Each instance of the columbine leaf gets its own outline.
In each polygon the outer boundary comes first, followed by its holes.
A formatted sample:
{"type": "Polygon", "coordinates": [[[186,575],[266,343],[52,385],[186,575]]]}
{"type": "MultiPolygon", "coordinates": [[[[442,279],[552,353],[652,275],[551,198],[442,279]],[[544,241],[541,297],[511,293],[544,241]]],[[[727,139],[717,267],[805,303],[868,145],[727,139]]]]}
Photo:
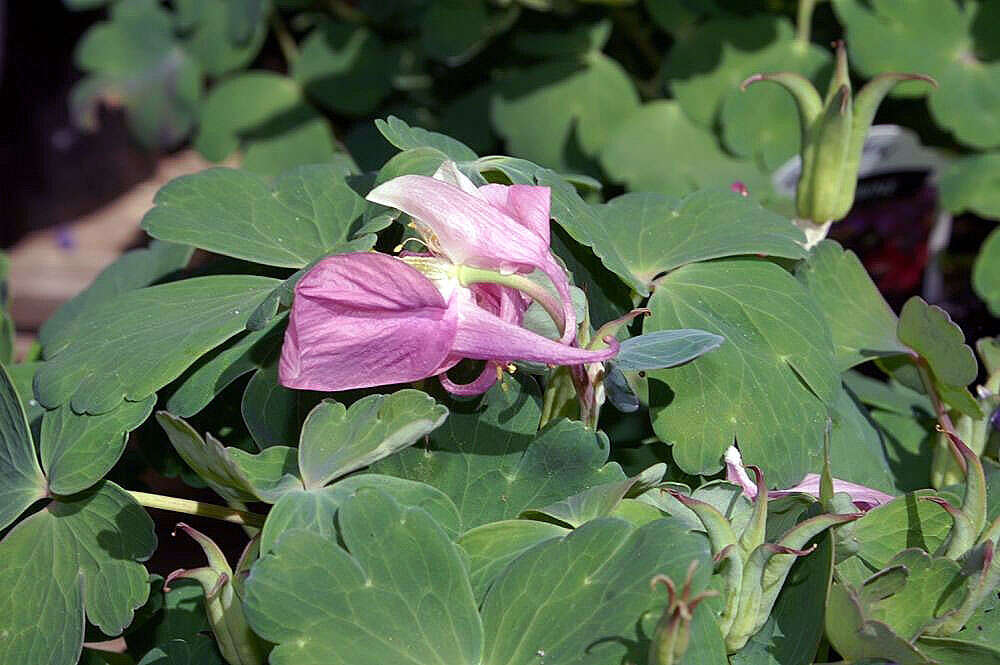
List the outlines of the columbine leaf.
{"type": "Polygon", "coordinates": [[[849,659],[863,661],[868,659],[887,660],[903,665],[930,665],[931,661],[927,660],[912,644],[897,635],[885,624],[865,617],[856,592],[843,584],[832,584],[827,601],[825,625],[827,637],[840,654],[849,659]]]}
{"type": "Polygon", "coordinates": [[[918,499],[918,493],[906,495],[870,511],[854,523],[851,533],[852,547],[856,549],[856,556],[865,563],[872,573],[885,568],[896,554],[909,547],[918,547],[925,551],[934,552],[945,539],[951,527],[951,519],[945,511],[928,501],[918,499]]]}
{"type": "MultiPolygon", "coordinates": [[[[852,63],[864,74],[871,77],[887,71],[915,71],[934,77],[940,85],[929,97],[929,108],[936,122],[953,133],[959,141],[979,149],[1000,146],[1000,63],[980,61],[973,52],[971,34],[975,17],[974,6],[933,0],[916,0],[904,4],[883,2],[870,6],[857,0],[834,0],[833,5],[838,17],[845,28],[852,63]]],[[[924,93],[925,89],[904,83],[893,91],[897,97],[924,93]]]]}
{"type": "Polygon", "coordinates": [[[273,665],[344,664],[356,665],[404,662],[423,664],[478,665],[483,645],[482,629],[460,549],[423,509],[404,507],[378,490],[361,490],[340,507],[338,523],[345,549],[340,549],[335,540],[302,530],[287,531],[272,554],[265,554],[254,566],[246,583],[245,611],[252,628],[264,638],[277,644],[269,659],[273,665]]]}
{"type": "Polygon", "coordinates": [[[577,166],[566,158],[578,150],[591,158],[601,150],[621,118],[638,106],[639,98],[632,82],[618,63],[599,52],[589,52],[578,57],[557,59],[523,70],[500,82],[492,104],[491,115],[495,129],[506,140],[510,152],[548,167],[559,169],[577,166]]]}
{"type": "Polygon", "coordinates": [[[76,47],[74,58],[76,65],[89,75],[74,87],[70,102],[76,123],[90,130],[97,130],[100,104],[104,103],[124,106],[131,131],[141,143],[150,148],[171,148],[183,141],[195,123],[202,90],[202,72],[198,64],[177,42],[173,33],[173,16],[155,0],[127,0],[113,4],[109,21],[98,23],[88,30],[76,47]]]}
{"type": "Polygon", "coordinates": [[[226,448],[210,434],[204,439],[185,421],[165,411],[159,411],[156,418],[180,456],[214,491],[229,502],[263,501],[273,503],[286,492],[302,487],[295,461],[296,449],[283,446],[273,446],[254,456],[236,448],[226,448]]]}
{"type": "Polygon", "coordinates": [[[391,115],[384,120],[380,119],[375,119],[375,126],[388,142],[402,151],[424,147],[436,149],[445,155],[449,159],[456,162],[471,161],[477,159],[476,153],[463,143],[447,135],[429,131],[419,127],[412,127],[398,117],[391,115]]]}
{"type": "Polygon", "coordinates": [[[303,528],[317,534],[332,538],[336,536],[336,513],[343,503],[362,489],[376,489],[389,495],[402,506],[420,508],[426,511],[451,538],[457,538],[460,532],[460,517],[454,504],[443,492],[426,484],[395,477],[371,473],[355,474],[327,487],[310,490],[296,490],[285,493],[269,513],[261,534],[261,552],[267,552],[273,549],[286,531],[303,528]]]}
{"type": "Polygon", "coordinates": [[[174,639],[152,649],[139,661],[138,665],[224,665],[224,662],[219,654],[214,641],[209,636],[196,634],[184,639],[174,639]]]}
{"type": "Polygon", "coordinates": [[[540,411],[536,393],[517,382],[508,382],[505,390],[496,385],[484,398],[485,408],[480,412],[473,403],[453,401],[446,403],[451,413],[444,425],[431,434],[427,445],[405,450],[374,465],[373,471],[424,482],[440,489],[454,501],[461,514],[463,531],[493,521],[514,517],[527,508],[557,501],[595,485],[625,479],[618,464],[607,464],[609,448],[605,434],[588,430],[576,421],[560,420],[537,433],[540,411]]]}
{"type": "Polygon", "coordinates": [[[141,425],[149,417],[155,403],[155,397],[151,396],[144,400],[136,402],[124,402],[111,411],[96,416],[74,413],[68,404],[46,412],[42,418],[39,449],[42,464],[48,478],[50,490],[55,494],[68,495],[84,490],[101,480],[111,469],[124,451],[129,432],[141,425]]]}
{"type": "Polygon", "coordinates": [[[301,88],[295,81],[275,73],[263,71],[252,71],[226,79],[214,87],[202,106],[199,131],[194,145],[208,160],[223,161],[241,148],[243,152],[242,167],[266,175],[276,175],[294,166],[331,161],[335,154],[334,138],[326,119],[304,100],[301,88]]]}
{"type": "Polygon", "coordinates": [[[726,17],[709,20],[681,37],[668,54],[665,64],[665,77],[672,93],[688,116],[703,127],[709,128],[718,120],[722,126],[722,134],[728,148],[739,156],[752,157],[768,171],[772,171],[798,152],[801,133],[776,128],[796,128],[798,121],[797,109],[791,99],[776,89],[752,88],[741,94],[738,84],[753,73],[772,71],[792,71],[814,79],[830,61],[829,53],[815,45],[802,43],[795,39],[793,27],[786,18],[759,15],[751,17],[726,17]]]}
{"type": "Polygon", "coordinates": [[[707,190],[691,194],[680,200],[653,193],[633,193],[617,197],[598,209],[599,221],[588,229],[590,245],[605,264],[641,295],[648,295],[653,280],[662,274],[688,263],[741,254],[762,254],[796,259],[805,257],[804,235],[787,220],[732,192],[707,190]]]}
{"type": "Polygon", "coordinates": [[[321,105],[332,111],[363,116],[373,111],[392,90],[392,79],[397,67],[394,57],[377,35],[366,27],[326,21],[314,29],[302,43],[300,53],[294,65],[294,77],[304,90],[321,105]]]}
{"type": "Polygon", "coordinates": [[[678,465],[688,473],[713,473],[721,467],[721,454],[736,438],[747,462],[763,466],[769,481],[779,486],[791,486],[818,465],[827,406],[834,403],[839,387],[839,376],[833,364],[833,348],[830,333],[819,309],[793,276],[771,263],[746,258],[688,265],[663,277],[648,305],[653,313],[644,323],[644,331],[692,327],[722,335],[727,341],[718,349],[678,368],[650,372],[650,403],[654,430],[660,439],[674,444],[673,452],[678,465]]]}
{"type": "Polygon", "coordinates": [[[819,304],[833,336],[837,368],[843,371],[875,357],[896,355],[906,353],[907,349],[899,340],[896,332],[898,320],[879,292],[856,255],[849,250],[844,250],[835,241],[825,240],[813,249],[808,259],[797,267],[796,275],[819,304]]]}
{"type": "Polygon", "coordinates": [[[321,487],[332,480],[369,465],[409,446],[441,425],[449,412],[422,391],[405,389],[390,395],[369,395],[347,407],[333,400],[325,400],[314,408],[303,425],[299,449],[299,466],[306,489],[321,487]]]}
{"type": "Polygon", "coordinates": [[[176,391],[171,395],[166,404],[167,410],[181,417],[189,417],[201,411],[220,393],[239,377],[273,363],[282,343],[284,327],[280,325],[285,317],[276,317],[262,329],[250,331],[201,358],[178,379],[176,391]]]}
{"type": "MultiPolygon", "coordinates": [[[[344,182],[342,169],[331,165],[314,165],[299,168],[280,177],[270,186],[263,178],[240,170],[217,168],[175,179],[160,190],[154,200],[155,207],[144,216],[142,226],[150,235],[165,240],[193,245],[217,253],[259,263],[299,269],[323,255],[335,252],[352,238],[367,203],[344,182]]],[[[368,236],[367,247],[351,246],[356,252],[368,249],[374,244],[375,236],[368,236]]]]}
{"type": "Polygon", "coordinates": [[[258,447],[262,449],[277,445],[291,445],[298,441],[302,424],[310,411],[322,400],[323,393],[293,390],[282,386],[279,381],[277,361],[275,361],[257,371],[251,378],[247,385],[242,398],[240,408],[245,424],[258,447]]]}
{"type": "Polygon", "coordinates": [[[182,28],[180,32],[186,51],[196,57],[208,75],[217,77],[250,64],[259,51],[268,33],[266,1],[262,0],[183,0],[174,3],[176,10],[176,21],[182,28]],[[250,5],[256,5],[256,10],[250,15],[250,5]]]}
{"type": "Polygon", "coordinates": [[[138,249],[126,252],[100,273],[86,289],[64,304],[44,323],[39,331],[39,340],[46,351],[53,345],[58,346],[66,342],[66,332],[81,313],[91,309],[123,292],[150,286],[184,267],[189,260],[194,248],[188,246],[154,241],[148,249],[138,249]]]}
{"type": "MultiPolygon", "coordinates": [[[[546,540],[513,560],[487,591],[480,619],[461,552],[423,510],[401,506],[384,494],[368,489],[347,500],[339,510],[339,535],[347,551],[338,547],[335,540],[301,530],[286,532],[273,552],[255,566],[247,583],[247,614],[252,626],[267,639],[279,643],[270,659],[276,665],[287,663],[381,663],[405,653],[408,662],[483,665],[535,661],[543,651],[546,664],[561,665],[580,662],[617,663],[626,657],[635,661],[646,653],[637,622],[647,609],[659,613],[666,599],[649,588],[650,577],[659,572],[681,580],[691,560],[701,561],[692,590],[702,590],[709,576],[707,542],[675,520],[660,520],[639,529],[611,518],[592,521],[563,538],[546,540]],[[572,609],[583,606],[593,608],[583,619],[572,609]]],[[[699,661],[713,664],[725,661],[721,655],[699,661]]],[[[710,613],[694,621],[700,632],[710,613]]]]}
{"type": "Polygon", "coordinates": [[[769,181],[752,162],[739,160],[722,151],[713,135],[687,118],[676,101],[657,100],[643,105],[618,122],[600,155],[601,164],[611,179],[623,183],[631,190],[649,190],[672,196],[684,196],[698,189],[709,187],[726,188],[738,181],[746,185],[752,198],[766,197],[772,191],[769,181]],[[664,155],[684,155],[683,159],[672,161],[669,168],[664,168],[664,155]]]}
{"type": "Polygon", "coordinates": [[[1000,219],[1000,152],[969,155],[956,160],[940,175],[938,183],[941,205],[955,215],[968,211],[985,218],[1000,219]]]}
{"type": "Polygon", "coordinates": [[[140,402],[177,377],[201,355],[242,330],[254,309],[278,284],[278,280],[245,275],[200,277],[124,293],[78,316],[59,342],[46,350],[50,360],[40,367],[34,379],[35,392],[39,402],[51,409],[70,400],[75,412],[97,414],[110,411],[124,399],[140,402]]]}
{"type": "Polygon", "coordinates": [[[0,364],[0,532],[37,500],[47,495],[47,485],[36,455],[28,421],[13,383],[5,367],[0,364]]]}
{"type": "Polygon", "coordinates": [[[549,539],[564,536],[569,533],[569,529],[552,523],[525,519],[495,521],[469,530],[458,539],[458,543],[468,556],[469,566],[469,575],[477,603],[481,603],[486,592],[498,575],[500,575],[510,562],[538,544],[549,539]]]}
{"type": "Polygon", "coordinates": [[[52,665],[73,665],[79,656],[83,639],[84,616],[107,635],[118,635],[131,622],[134,611],[145,603],[149,591],[148,574],[140,563],[152,554],[156,543],[152,521],[142,508],[124,491],[110,482],[105,482],[93,489],[68,499],[55,501],[15,526],[0,543],[0,634],[10,637],[0,641],[0,661],[7,663],[44,663],[52,665]]]}
{"type": "Polygon", "coordinates": [[[700,330],[683,329],[652,332],[630,338],[621,343],[619,353],[614,360],[615,366],[624,371],[640,371],[673,367],[694,359],[719,347],[725,340],[722,336],[700,330]]]}
{"type": "Polygon", "coordinates": [[[945,310],[929,304],[915,295],[905,303],[900,315],[898,330],[899,340],[919,355],[926,362],[936,389],[951,406],[974,418],[983,417],[979,407],[968,391],[966,387],[976,379],[978,367],[973,350],[964,343],[964,335],[945,310]]]}
{"type": "Polygon", "coordinates": [[[996,316],[1000,316],[1000,230],[994,230],[983,244],[976,259],[973,270],[972,281],[974,289],[981,299],[986,302],[991,312],[996,316]]]}

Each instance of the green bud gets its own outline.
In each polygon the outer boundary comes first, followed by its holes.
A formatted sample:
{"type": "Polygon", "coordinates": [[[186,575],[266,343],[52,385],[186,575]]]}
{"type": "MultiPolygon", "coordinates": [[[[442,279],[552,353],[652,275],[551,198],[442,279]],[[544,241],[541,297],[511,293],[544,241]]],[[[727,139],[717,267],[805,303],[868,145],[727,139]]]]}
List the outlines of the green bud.
{"type": "Polygon", "coordinates": [[[257,546],[257,538],[251,541],[240,560],[235,576],[220,548],[207,536],[185,524],[181,523],[176,526],[193,538],[202,547],[209,565],[201,568],[190,570],[181,569],[170,574],[165,581],[164,588],[168,588],[171,581],[181,578],[195,579],[203,586],[205,607],[209,623],[223,658],[230,665],[263,665],[267,659],[268,647],[249,627],[244,616],[239,594],[242,590],[242,577],[248,569],[257,546]]]}
{"type": "Polygon", "coordinates": [[[918,74],[883,74],[873,79],[853,97],[849,77],[846,50],[842,42],[836,42],[836,69],[826,96],[823,100],[808,80],[794,73],[761,73],[744,80],[741,89],[759,81],[772,81],[782,86],[793,96],[799,111],[802,141],[801,149],[802,167],[796,195],[797,216],[812,226],[804,229],[811,245],[824,237],[829,224],[845,217],[853,204],[863,144],[877,109],[883,99],[897,83],[907,80],[922,80],[937,86],[932,78],[918,74]]]}
{"type": "Polygon", "coordinates": [[[691,585],[698,561],[692,561],[688,569],[684,585],[678,594],[676,586],[670,577],[663,575],[658,575],[651,580],[651,588],[661,583],[666,587],[669,595],[668,604],[658,622],[651,641],[647,665],[676,665],[680,663],[690,643],[690,625],[696,608],[704,599],[717,595],[716,591],[705,591],[691,597],[691,585]]]}

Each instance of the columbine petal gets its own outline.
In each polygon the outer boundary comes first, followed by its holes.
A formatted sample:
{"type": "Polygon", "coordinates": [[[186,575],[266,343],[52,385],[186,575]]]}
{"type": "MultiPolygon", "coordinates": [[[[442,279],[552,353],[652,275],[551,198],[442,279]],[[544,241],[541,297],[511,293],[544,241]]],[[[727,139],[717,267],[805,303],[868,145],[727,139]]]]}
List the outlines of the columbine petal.
{"type": "MultiPolygon", "coordinates": [[[[847,493],[859,508],[866,510],[890,501],[895,497],[883,492],[858,484],[833,478],[833,491],[847,493]]],[[[745,495],[753,500],[757,494],[756,485],[749,477],[742,462],[741,454],[736,446],[729,446],[724,455],[727,480],[741,486],[745,495]]],[[[818,498],[820,493],[821,475],[809,472],[800,483],[790,488],[778,490],[770,490],[767,495],[772,498],[798,493],[808,494],[818,498]]]]}
{"type": "Polygon", "coordinates": [[[478,189],[479,195],[543,239],[547,246],[550,242],[550,207],[551,197],[550,188],[544,186],[488,184],[478,189]]]}
{"type": "MultiPolygon", "coordinates": [[[[836,494],[842,492],[849,495],[853,503],[860,508],[866,510],[891,501],[894,497],[883,492],[858,484],[834,478],[833,483],[833,489],[836,494]]],[[[811,472],[804,477],[803,481],[796,485],[787,489],[769,491],[769,497],[776,497],[796,493],[804,493],[819,498],[821,476],[811,472]]]]}
{"type": "MultiPolygon", "coordinates": [[[[549,277],[561,299],[566,325],[561,341],[568,344],[575,337],[576,321],[566,275],[549,250],[548,241],[531,228],[536,224],[516,222],[507,212],[478,195],[463,191],[459,186],[427,176],[405,175],[393,179],[373,189],[367,197],[370,201],[399,209],[409,215],[431,232],[438,250],[453,263],[492,270],[529,272],[536,267],[549,277]]],[[[520,206],[528,208],[527,197],[519,194],[514,196],[520,206]]]]}
{"type": "Polygon", "coordinates": [[[599,362],[609,359],[617,353],[618,345],[614,338],[610,338],[611,347],[600,350],[588,350],[559,343],[508,322],[478,306],[472,300],[471,293],[456,293],[457,302],[455,306],[458,313],[458,324],[453,344],[452,352],[465,358],[501,360],[522,360],[557,365],[576,365],[599,362]]]}
{"type": "Polygon", "coordinates": [[[287,387],[313,390],[334,391],[420,380],[448,368],[449,351],[456,333],[457,317],[433,283],[418,271],[396,258],[376,253],[352,253],[329,257],[316,264],[297,284],[279,367],[280,382],[287,387]]]}

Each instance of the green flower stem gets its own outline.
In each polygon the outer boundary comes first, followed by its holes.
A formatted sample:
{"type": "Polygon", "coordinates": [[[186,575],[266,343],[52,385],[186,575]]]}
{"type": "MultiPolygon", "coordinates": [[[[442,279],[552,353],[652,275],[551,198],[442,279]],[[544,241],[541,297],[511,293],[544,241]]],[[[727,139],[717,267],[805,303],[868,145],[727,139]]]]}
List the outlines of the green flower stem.
{"type": "MultiPolygon", "coordinates": [[[[916,365],[921,381],[923,384],[926,392],[930,398],[938,420],[939,426],[947,433],[957,436],[957,434],[946,407],[941,400],[934,386],[933,379],[925,362],[922,358],[916,358],[916,365]]],[[[952,452],[954,457],[961,469],[965,470],[965,461],[956,448],[951,447],[952,452]]]]}
{"type": "Polygon", "coordinates": [[[148,507],[193,515],[197,515],[247,526],[262,527],[265,520],[265,516],[249,512],[202,502],[136,491],[129,491],[130,495],[141,505],[148,507]]]}
{"type": "Polygon", "coordinates": [[[811,23],[816,0],[799,0],[797,16],[796,37],[797,41],[804,45],[809,43],[811,36],[811,23]]]}
{"type": "Polygon", "coordinates": [[[271,14],[270,22],[280,49],[287,65],[291,67],[297,59],[299,54],[299,50],[293,35],[292,35],[277,9],[274,9],[271,14]]]}
{"type": "Polygon", "coordinates": [[[561,335],[565,332],[565,321],[562,308],[558,300],[543,286],[519,274],[504,274],[493,271],[462,265],[457,267],[457,278],[464,287],[474,283],[491,283],[510,287],[522,292],[540,305],[552,319],[561,335]]]}

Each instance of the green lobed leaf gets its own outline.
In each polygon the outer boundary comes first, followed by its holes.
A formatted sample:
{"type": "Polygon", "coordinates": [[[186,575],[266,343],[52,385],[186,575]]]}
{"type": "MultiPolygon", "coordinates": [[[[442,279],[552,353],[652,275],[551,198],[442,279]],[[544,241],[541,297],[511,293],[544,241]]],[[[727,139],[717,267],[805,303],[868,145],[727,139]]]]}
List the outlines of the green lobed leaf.
{"type": "Polygon", "coordinates": [[[622,183],[632,190],[652,191],[667,195],[681,197],[705,187],[727,188],[736,181],[746,185],[752,199],[767,198],[771,191],[769,179],[751,162],[738,160],[722,151],[713,135],[687,118],[675,100],[658,100],[644,104],[617,122],[600,155],[601,165],[611,180],[622,183]]]}
{"type": "Polygon", "coordinates": [[[1000,661],[1000,650],[996,643],[990,644],[974,643],[957,639],[929,637],[921,637],[916,643],[921,652],[934,659],[939,663],[961,663],[965,665],[993,665],[1000,661]]]}
{"type": "Polygon", "coordinates": [[[147,148],[171,148],[181,144],[195,124],[201,101],[202,73],[198,64],[174,38],[172,15],[155,0],[120,0],[111,7],[110,20],[94,24],[78,42],[74,55],[75,65],[88,75],[72,89],[70,106],[76,123],[88,130],[97,130],[100,105],[124,106],[130,129],[135,137],[147,148]]]}
{"type": "Polygon", "coordinates": [[[0,661],[7,663],[45,663],[49,665],[73,665],[80,654],[83,640],[84,617],[108,636],[119,635],[131,621],[134,611],[145,603],[149,590],[148,574],[140,563],[152,554],[156,543],[152,521],[143,509],[124,491],[112,483],[105,481],[95,488],[67,499],[54,501],[15,526],[0,543],[0,635],[9,636],[0,641],[0,661]]]}
{"type": "Polygon", "coordinates": [[[165,411],[159,411],[155,418],[167,435],[172,445],[188,466],[218,494],[229,502],[263,501],[272,504],[286,492],[302,487],[295,460],[296,450],[285,446],[273,446],[256,455],[251,454],[237,448],[226,448],[210,434],[202,438],[195,429],[183,420],[165,411]]]}
{"type": "Polygon", "coordinates": [[[391,114],[385,120],[377,118],[374,122],[377,129],[388,142],[402,151],[420,148],[432,148],[444,154],[447,158],[457,162],[471,161],[478,159],[476,153],[462,142],[447,135],[408,125],[405,121],[391,114]]]}
{"type": "Polygon", "coordinates": [[[836,355],[835,360],[838,370],[843,371],[875,357],[903,354],[908,350],[897,337],[898,319],[887,304],[858,258],[852,251],[844,249],[834,240],[824,240],[813,249],[806,261],[797,266],[796,276],[818,303],[832,333],[836,355]]]}
{"type": "Polygon", "coordinates": [[[569,533],[569,529],[552,523],[527,519],[516,519],[493,522],[476,527],[464,533],[457,541],[467,555],[469,564],[469,576],[477,603],[481,603],[487,591],[494,581],[512,561],[541,542],[553,538],[564,536],[569,533]]]}
{"type": "Polygon", "coordinates": [[[273,319],[261,329],[250,331],[217,349],[203,356],[178,379],[177,388],[167,401],[165,409],[181,417],[190,417],[204,409],[214,398],[239,377],[268,365],[272,362],[282,343],[284,316],[273,319]]]}
{"type": "Polygon", "coordinates": [[[946,512],[930,502],[917,499],[923,492],[903,496],[867,512],[862,518],[854,522],[850,537],[858,558],[866,564],[872,573],[887,568],[894,555],[907,548],[918,548],[933,553],[944,541],[951,527],[951,519],[946,512]]]}
{"type": "Polygon", "coordinates": [[[479,663],[483,644],[482,629],[460,549],[423,509],[402,506],[381,491],[363,489],[343,503],[338,514],[339,534],[346,549],[341,549],[334,540],[302,530],[287,531],[272,554],[265,554],[254,566],[246,583],[245,609],[250,625],[265,639],[277,644],[269,658],[271,665],[345,664],[358,665],[394,662],[468,664],[479,663]]]}
{"type": "MultiPolygon", "coordinates": [[[[672,520],[661,520],[637,529],[618,519],[596,519],[562,538],[547,539],[511,561],[486,593],[480,618],[461,552],[422,509],[402,507],[386,495],[370,490],[360,492],[342,505],[338,520],[344,551],[332,540],[303,530],[287,531],[272,554],[263,556],[247,580],[247,613],[253,627],[267,639],[279,643],[270,659],[276,665],[287,663],[381,663],[404,652],[408,662],[485,665],[534,662],[541,657],[556,665],[581,662],[619,664],[625,656],[634,661],[648,650],[648,639],[637,626],[646,609],[658,614],[667,599],[650,588],[649,580],[659,572],[681,580],[690,561],[701,561],[692,592],[703,589],[709,576],[707,541],[672,520]],[[592,608],[583,618],[575,610],[581,607],[592,608]]],[[[724,650],[702,663],[724,663],[724,650]]],[[[710,613],[696,619],[696,630],[702,631],[710,613]]]]}
{"type": "Polygon", "coordinates": [[[447,409],[419,390],[405,389],[389,395],[369,395],[354,403],[348,408],[335,400],[326,399],[314,408],[303,424],[298,453],[299,467],[306,490],[317,488],[406,448],[441,425],[448,416],[447,409]]]}
{"type": "Polygon", "coordinates": [[[576,528],[591,520],[612,515],[628,493],[640,494],[651,486],[660,482],[666,469],[666,465],[661,463],[649,469],[641,475],[614,482],[596,485],[561,500],[542,507],[538,506],[527,509],[520,515],[525,518],[544,520],[576,528]]]}
{"type": "MultiPolygon", "coordinates": [[[[869,5],[858,0],[834,0],[833,7],[845,28],[852,64],[869,77],[888,71],[923,73],[934,77],[940,85],[930,96],[928,104],[934,120],[963,143],[980,150],[1000,146],[1000,62],[981,60],[974,51],[972,38],[975,4],[963,5],[954,1],[914,0],[905,3],[882,1],[869,5]]],[[[926,91],[915,84],[903,84],[893,91],[895,96],[913,96],[926,91]]]]}
{"type": "Polygon", "coordinates": [[[186,51],[195,57],[209,76],[218,77],[231,71],[243,68],[252,62],[260,51],[268,32],[267,17],[269,10],[267,0],[182,0],[174,2],[177,23],[182,27],[180,34],[186,51]]]}
{"type": "Polygon", "coordinates": [[[918,354],[927,365],[936,389],[951,406],[974,418],[983,417],[980,408],[967,390],[967,386],[975,380],[978,372],[978,367],[973,350],[964,343],[964,335],[958,325],[954,323],[948,313],[939,307],[928,304],[918,296],[913,296],[905,303],[900,314],[897,334],[900,341],[918,354]]]}
{"type": "Polygon", "coordinates": [[[334,137],[326,120],[305,101],[301,87],[290,78],[266,71],[252,71],[228,78],[214,87],[202,106],[199,129],[194,145],[210,161],[226,160],[242,147],[244,152],[242,167],[266,175],[276,175],[295,166],[330,161],[335,155],[334,137]]]}
{"type": "Polygon", "coordinates": [[[97,414],[114,409],[122,400],[141,401],[177,377],[200,356],[242,330],[254,308],[277,284],[278,280],[250,275],[201,277],[125,292],[81,314],[47,350],[50,360],[40,367],[34,378],[34,389],[39,402],[50,409],[70,401],[75,412],[97,414]]]}
{"type": "Polygon", "coordinates": [[[40,436],[39,453],[48,481],[49,489],[53,494],[70,495],[88,488],[104,478],[124,452],[129,432],[140,426],[152,412],[156,399],[152,395],[144,400],[133,402],[125,401],[111,411],[98,415],[77,414],[66,404],[45,413],[42,418],[40,436]]]}
{"type": "Polygon", "coordinates": [[[157,241],[153,241],[148,248],[131,250],[123,254],[99,274],[90,285],[70,300],[62,304],[39,329],[39,340],[45,350],[51,346],[65,343],[66,331],[80,314],[121,293],[149,286],[160,281],[185,267],[193,252],[193,247],[157,241]]]}
{"type": "Polygon", "coordinates": [[[293,68],[293,76],[310,98],[331,111],[361,116],[371,113],[392,92],[392,80],[397,68],[396,58],[377,35],[366,27],[327,21],[314,28],[301,44],[301,50],[293,68]]]}
{"type": "Polygon", "coordinates": [[[609,445],[605,434],[586,429],[579,421],[560,420],[537,432],[540,410],[536,389],[508,380],[503,386],[494,386],[482,400],[483,408],[473,402],[453,400],[446,403],[451,412],[445,424],[431,434],[427,445],[404,450],[373,465],[372,471],[427,483],[448,495],[459,509],[463,531],[482,524],[515,517],[525,509],[558,501],[595,485],[625,479],[617,463],[608,464],[609,445]]]}
{"type": "Polygon", "coordinates": [[[888,562],[886,570],[901,566],[905,572],[905,582],[898,588],[889,593],[882,591],[869,598],[865,590],[877,577],[862,586],[860,598],[865,616],[883,623],[890,627],[894,633],[909,641],[914,640],[939,618],[960,604],[966,593],[965,580],[958,563],[943,557],[933,557],[920,549],[910,548],[900,552],[888,562]]]}
{"type": "Polygon", "coordinates": [[[794,484],[818,465],[827,406],[834,403],[839,389],[839,375],[834,366],[831,335],[818,307],[794,277],[772,263],[750,259],[730,259],[684,266],[661,279],[648,305],[653,313],[644,323],[644,332],[685,327],[698,328],[724,336],[727,341],[719,349],[680,367],[649,373],[651,417],[658,438],[673,445],[674,460],[686,473],[713,473],[721,467],[721,455],[737,439],[746,462],[763,467],[770,483],[783,488],[794,484]]]}
{"type": "Polygon", "coordinates": [[[830,416],[832,424],[831,439],[831,469],[834,477],[890,493],[896,491],[895,478],[878,429],[869,417],[867,411],[846,386],[838,392],[836,400],[830,407],[830,416]]]}
{"type": "Polygon", "coordinates": [[[301,426],[308,414],[322,399],[323,393],[295,390],[286,388],[280,384],[278,374],[278,365],[275,361],[256,372],[251,378],[244,391],[240,408],[245,423],[258,448],[263,449],[277,445],[290,445],[299,440],[301,426]]]}
{"type": "Polygon", "coordinates": [[[992,313],[996,316],[1000,316],[1000,230],[994,230],[987,238],[981,247],[973,268],[972,283],[977,295],[985,302],[992,313]]]}
{"type": "MultiPolygon", "coordinates": [[[[597,210],[597,223],[587,228],[589,244],[605,264],[641,295],[648,295],[653,281],[664,273],[691,262],[744,254],[763,254],[795,259],[806,257],[803,234],[786,219],[730,191],[702,190],[678,200],[655,193],[632,193],[617,197],[597,210]]],[[[585,218],[576,224],[587,223],[585,218]]]]}
{"type": "Polygon", "coordinates": [[[140,620],[138,615],[127,633],[128,646],[138,652],[144,652],[175,639],[186,640],[210,629],[204,607],[204,595],[201,585],[193,579],[178,578],[172,581],[168,591],[162,591],[162,579],[154,583],[147,608],[158,597],[160,607],[149,620],[139,626],[134,625],[140,620]]]}
{"type": "Polygon", "coordinates": [[[28,421],[20,399],[6,367],[0,364],[0,532],[16,520],[27,508],[47,494],[47,483],[38,462],[28,421]]]}
{"type": "Polygon", "coordinates": [[[792,71],[814,80],[830,63],[830,54],[818,46],[796,40],[791,22],[781,17],[758,15],[749,17],[725,16],[707,21],[682,36],[668,53],[664,66],[664,79],[686,115],[706,129],[718,121],[722,127],[722,137],[727,147],[738,156],[752,158],[768,172],[774,170],[798,152],[800,145],[799,118],[795,104],[785,91],[769,86],[754,86],[741,93],[738,85],[750,75],[761,72],[792,71]]]}
{"type": "MultiPolygon", "coordinates": [[[[281,176],[271,186],[263,178],[240,170],[215,168],[173,180],[159,191],[154,200],[155,206],[143,217],[142,226],[150,235],[165,240],[193,245],[219,254],[280,267],[301,268],[323,255],[341,251],[352,238],[367,204],[343,179],[344,173],[334,165],[304,166],[281,176]]],[[[352,251],[371,249],[375,236],[368,236],[361,247],[350,245],[352,251]]]]}
{"type": "Polygon", "coordinates": [[[261,551],[266,552],[272,550],[286,531],[303,528],[315,533],[332,538],[336,537],[336,512],[346,500],[362,489],[376,489],[390,496],[402,506],[421,508],[426,511],[451,538],[456,539],[460,532],[460,516],[454,504],[443,492],[426,484],[395,477],[371,473],[364,473],[351,476],[326,487],[309,490],[296,490],[285,492],[269,513],[261,534],[261,551]]]}
{"type": "Polygon", "coordinates": [[[184,639],[174,639],[152,649],[139,661],[138,665],[225,665],[211,637],[200,634],[196,634],[184,639]]]}
{"type": "Polygon", "coordinates": [[[853,661],[886,660],[902,665],[931,665],[932,661],[927,660],[911,643],[892,632],[890,628],[883,623],[870,619],[864,615],[855,591],[842,584],[832,584],[827,601],[825,625],[827,637],[834,648],[843,656],[853,661]]]}
{"type": "Polygon", "coordinates": [[[491,117],[495,130],[507,141],[508,151],[548,167],[559,169],[578,166],[580,159],[573,154],[579,152],[588,157],[594,157],[604,147],[621,118],[639,106],[639,98],[632,81],[618,63],[599,52],[590,52],[577,57],[555,59],[519,71],[499,82],[491,106],[491,117]]]}
{"type": "Polygon", "coordinates": [[[956,160],[939,176],[938,184],[941,205],[953,214],[971,212],[985,218],[1000,219],[1000,152],[967,155],[956,160]]]}

